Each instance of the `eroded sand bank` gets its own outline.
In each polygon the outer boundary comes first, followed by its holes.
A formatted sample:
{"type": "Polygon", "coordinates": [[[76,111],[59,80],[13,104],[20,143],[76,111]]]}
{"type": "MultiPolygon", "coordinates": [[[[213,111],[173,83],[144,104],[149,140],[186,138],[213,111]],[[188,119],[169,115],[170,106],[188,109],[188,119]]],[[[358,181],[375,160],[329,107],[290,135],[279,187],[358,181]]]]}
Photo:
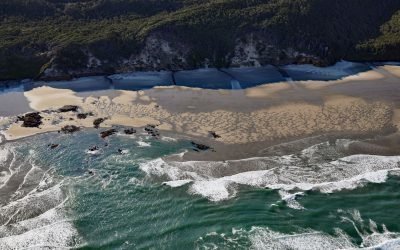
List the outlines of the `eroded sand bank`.
{"type": "Polygon", "coordinates": [[[23,93],[32,109],[41,112],[43,123],[39,128],[21,128],[21,122],[12,123],[4,133],[7,140],[13,140],[39,133],[58,130],[65,125],[75,125],[83,127],[93,127],[94,118],[108,118],[101,126],[106,127],[117,125],[140,127],[150,124],[158,125],[160,131],[170,131],[198,137],[209,137],[209,131],[214,131],[221,137],[214,140],[226,144],[240,144],[260,142],[270,142],[329,133],[378,134],[395,130],[399,122],[398,110],[400,102],[400,79],[398,78],[399,66],[383,66],[373,70],[339,80],[326,82],[318,81],[310,81],[288,82],[264,85],[244,90],[210,90],[181,87],[160,87],[143,91],[114,91],[113,95],[81,97],[70,90],[41,87],[23,93]],[[95,114],[84,119],[77,119],[77,113],[71,112],[66,113],[42,112],[46,110],[55,110],[65,105],[76,105],[81,108],[80,112],[95,114]]]}

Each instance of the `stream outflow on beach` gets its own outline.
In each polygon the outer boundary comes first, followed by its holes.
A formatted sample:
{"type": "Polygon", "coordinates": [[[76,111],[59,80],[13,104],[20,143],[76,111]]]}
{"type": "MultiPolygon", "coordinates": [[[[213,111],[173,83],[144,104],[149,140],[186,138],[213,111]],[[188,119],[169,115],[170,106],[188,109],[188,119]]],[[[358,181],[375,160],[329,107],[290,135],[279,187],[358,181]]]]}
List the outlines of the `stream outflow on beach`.
{"type": "Polygon", "coordinates": [[[139,133],[135,135],[116,134],[105,140],[100,138],[97,130],[84,130],[72,135],[54,133],[42,134],[12,142],[3,143],[0,148],[0,249],[76,247],[80,248],[125,249],[232,249],[343,249],[369,247],[373,249],[400,249],[400,221],[399,168],[400,156],[345,155],[344,150],[350,141],[345,139],[313,145],[293,154],[220,162],[183,162],[167,160],[173,154],[175,159],[193,148],[189,141],[164,137],[154,139],[139,133]],[[96,150],[87,150],[96,145],[96,150]]]}

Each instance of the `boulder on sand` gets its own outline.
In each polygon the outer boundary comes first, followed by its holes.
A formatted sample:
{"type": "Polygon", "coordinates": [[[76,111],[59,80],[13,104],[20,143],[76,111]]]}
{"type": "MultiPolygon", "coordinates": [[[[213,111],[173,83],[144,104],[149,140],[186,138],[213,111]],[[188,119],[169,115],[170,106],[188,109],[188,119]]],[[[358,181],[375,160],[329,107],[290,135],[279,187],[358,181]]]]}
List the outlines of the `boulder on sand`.
{"type": "Polygon", "coordinates": [[[102,123],[107,119],[105,118],[98,118],[93,121],[94,128],[99,128],[101,123],[102,123]]]}
{"type": "Polygon", "coordinates": [[[87,113],[81,113],[77,114],[77,118],[80,119],[85,119],[89,116],[93,116],[93,113],[91,112],[87,113]]]}
{"type": "Polygon", "coordinates": [[[68,134],[66,133],[72,133],[76,132],[80,130],[80,128],[74,125],[68,125],[64,126],[62,129],[61,127],[61,132],[68,134]]]}
{"type": "Polygon", "coordinates": [[[222,137],[215,132],[215,131],[209,131],[209,134],[215,139],[222,137]]]}
{"type": "Polygon", "coordinates": [[[78,106],[74,105],[66,105],[58,109],[58,111],[63,113],[66,112],[77,112],[79,108],[78,106]]]}
{"type": "Polygon", "coordinates": [[[18,119],[19,121],[23,121],[22,127],[39,127],[42,123],[42,116],[38,113],[40,112],[33,112],[35,113],[30,113],[26,114],[23,116],[19,116],[18,119]]]}

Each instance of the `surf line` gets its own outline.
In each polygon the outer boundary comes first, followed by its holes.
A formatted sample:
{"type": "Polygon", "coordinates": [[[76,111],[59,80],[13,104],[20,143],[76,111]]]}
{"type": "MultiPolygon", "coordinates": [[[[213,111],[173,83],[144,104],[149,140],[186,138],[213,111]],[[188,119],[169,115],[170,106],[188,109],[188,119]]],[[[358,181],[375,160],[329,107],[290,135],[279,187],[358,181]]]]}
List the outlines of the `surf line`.
{"type": "Polygon", "coordinates": [[[227,72],[222,69],[218,68],[218,72],[219,70],[220,72],[225,74],[231,78],[230,85],[231,83],[231,88],[234,90],[238,90],[242,89],[242,88],[239,81],[232,75],[231,74],[227,72]]]}

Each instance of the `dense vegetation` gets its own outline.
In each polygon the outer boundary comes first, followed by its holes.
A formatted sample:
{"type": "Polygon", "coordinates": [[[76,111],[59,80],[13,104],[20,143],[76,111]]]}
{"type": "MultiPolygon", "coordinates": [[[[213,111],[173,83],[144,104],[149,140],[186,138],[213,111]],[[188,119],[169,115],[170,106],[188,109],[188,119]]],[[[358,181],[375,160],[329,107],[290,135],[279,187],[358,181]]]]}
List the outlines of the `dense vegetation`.
{"type": "Polygon", "coordinates": [[[188,45],[191,51],[188,60],[191,67],[200,66],[206,57],[216,66],[229,66],[228,56],[234,49],[236,39],[245,37],[245,34],[253,33],[265,40],[269,44],[283,48],[290,48],[322,58],[329,62],[344,58],[351,60],[400,60],[400,0],[201,0],[1,0],[0,5],[0,79],[31,77],[37,76],[43,67],[55,61],[65,68],[72,69],[82,67],[86,64],[84,50],[90,50],[96,57],[109,62],[105,67],[113,67],[120,58],[129,58],[132,54],[139,53],[146,37],[155,32],[167,35],[188,45]]]}

